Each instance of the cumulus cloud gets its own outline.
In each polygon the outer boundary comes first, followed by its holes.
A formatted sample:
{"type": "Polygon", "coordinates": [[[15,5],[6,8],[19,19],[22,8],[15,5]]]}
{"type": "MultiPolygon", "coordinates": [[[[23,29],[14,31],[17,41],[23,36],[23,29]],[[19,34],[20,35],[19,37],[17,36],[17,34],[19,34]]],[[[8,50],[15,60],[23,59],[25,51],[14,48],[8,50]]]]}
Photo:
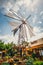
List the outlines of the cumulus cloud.
{"type": "Polygon", "coordinates": [[[4,36],[0,35],[0,40],[2,40],[6,43],[10,42],[8,43],[13,42],[16,44],[17,44],[18,36],[17,34],[15,37],[12,35],[2,35],[4,36]],[[16,39],[16,40],[15,41],[15,39],[16,39]]]}
{"type": "Polygon", "coordinates": [[[38,21],[35,20],[37,20],[37,16],[35,15],[32,19],[33,24],[34,23],[38,21]]]}
{"type": "MultiPolygon", "coordinates": [[[[8,0],[5,0],[5,2],[3,0],[2,1],[0,1],[2,4],[1,4],[1,7],[4,7],[6,11],[9,11],[10,9],[13,9],[14,11],[18,12],[18,10],[20,10],[22,7],[24,8],[23,6],[25,6],[26,8],[25,10],[28,10],[29,11],[30,10],[31,12],[36,12],[36,13],[39,12],[42,8],[41,9],[39,7],[42,7],[43,1],[42,0],[34,0],[32,1],[32,0],[9,0],[9,1],[8,0]],[[24,5],[22,6],[22,5],[24,5]],[[3,2],[2,1],[3,1],[3,2]],[[39,9],[40,9],[40,10],[39,9]]],[[[21,11],[23,13],[23,12],[21,11]]]]}
{"type": "Polygon", "coordinates": [[[37,22],[41,24],[43,22],[41,21],[37,22]]]}
{"type": "Polygon", "coordinates": [[[34,27],[33,30],[35,34],[39,33],[41,28],[39,27],[34,27]]]}
{"type": "Polygon", "coordinates": [[[42,12],[41,10],[40,15],[43,15],[43,11],[42,12]]]}
{"type": "MultiPolygon", "coordinates": [[[[6,43],[5,44],[12,42],[15,42],[13,43],[18,44],[17,39],[18,41],[18,36],[17,34],[14,39],[14,36],[10,35],[3,35],[5,36],[0,35],[0,40],[2,40],[6,43]]],[[[31,40],[31,42],[41,38],[43,38],[43,33],[39,33],[41,34],[37,34],[37,35],[30,38],[29,38],[28,42],[30,42],[31,40]]]]}
{"type": "Polygon", "coordinates": [[[41,33],[37,34],[37,35],[32,37],[32,38],[29,39],[29,41],[33,42],[33,41],[43,38],[43,33],[41,33]]]}
{"type": "MultiPolygon", "coordinates": [[[[6,1],[1,0],[0,3],[1,6],[3,6],[3,5],[8,7],[9,9],[10,7],[14,6],[12,7],[21,6],[23,4],[29,9],[33,10],[33,11],[39,8],[39,6],[43,6],[40,4],[43,4],[43,1],[41,0],[32,0],[34,1],[30,0],[4,0],[6,1]],[[12,5],[13,6],[11,6],[11,5],[12,5]]],[[[20,7],[18,7],[18,8],[19,8],[20,7]]]]}

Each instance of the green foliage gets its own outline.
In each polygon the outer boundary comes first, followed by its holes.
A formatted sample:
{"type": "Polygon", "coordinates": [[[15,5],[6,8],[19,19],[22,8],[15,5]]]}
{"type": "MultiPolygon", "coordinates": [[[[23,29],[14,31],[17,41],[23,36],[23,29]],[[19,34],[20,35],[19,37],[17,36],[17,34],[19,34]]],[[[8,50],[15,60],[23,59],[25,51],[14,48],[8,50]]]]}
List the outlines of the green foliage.
{"type": "Polygon", "coordinates": [[[0,51],[5,50],[7,50],[6,56],[13,56],[14,55],[14,51],[16,51],[12,48],[17,46],[13,43],[13,42],[5,44],[4,42],[0,40],[0,51]]]}
{"type": "Polygon", "coordinates": [[[10,65],[10,64],[5,62],[3,63],[1,64],[3,65],[10,65]]]}
{"type": "Polygon", "coordinates": [[[5,48],[4,41],[3,43],[0,39],[0,50],[4,50],[5,48]]]}
{"type": "Polygon", "coordinates": [[[5,44],[6,49],[9,50],[12,46],[12,45],[8,43],[9,44],[5,44]]]}
{"type": "Polygon", "coordinates": [[[14,56],[14,52],[12,48],[8,50],[8,55],[10,56],[14,56]]]}
{"type": "Polygon", "coordinates": [[[36,61],[35,60],[34,65],[43,65],[43,62],[41,61],[36,61]]]}
{"type": "Polygon", "coordinates": [[[14,51],[13,46],[16,44],[10,43],[6,44],[5,45],[7,52],[7,56],[14,56],[14,51]]]}
{"type": "Polygon", "coordinates": [[[27,57],[27,60],[26,65],[43,65],[43,61],[34,61],[32,57],[27,57]]]}
{"type": "Polygon", "coordinates": [[[27,60],[26,65],[33,65],[33,60],[34,62],[33,58],[29,57],[27,57],[27,60]]]}
{"type": "Polygon", "coordinates": [[[32,53],[32,57],[35,61],[36,59],[36,54],[34,53],[32,53]]]}

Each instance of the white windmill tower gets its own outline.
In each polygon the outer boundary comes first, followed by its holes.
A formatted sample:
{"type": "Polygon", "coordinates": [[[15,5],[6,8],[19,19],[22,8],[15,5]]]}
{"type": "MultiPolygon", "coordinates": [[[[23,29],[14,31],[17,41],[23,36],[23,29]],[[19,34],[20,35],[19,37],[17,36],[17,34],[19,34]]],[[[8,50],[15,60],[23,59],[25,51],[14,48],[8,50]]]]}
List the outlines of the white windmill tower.
{"type": "Polygon", "coordinates": [[[4,16],[6,16],[10,18],[14,19],[18,21],[21,21],[21,24],[20,24],[16,22],[10,22],[10,25],[13,26],[15,27],[14,30],[13,28],[14,36],[16,34],[19,29],[18,43],[19,44],[20,44],[24,41],[28,41],[28,36],[27,31],[28,29],[28,32],[30,36],[30,37],[34,36],[33,29],[27,21],[31,16],[30,14],[26,19],[23,19],[21,16],[23,15],[19,16],[15,11],[11,10],[10,11],[9,13],[4,16]],[[17,27],[16,27],[15,26],[16,23],[17,25],[17,27]]]}

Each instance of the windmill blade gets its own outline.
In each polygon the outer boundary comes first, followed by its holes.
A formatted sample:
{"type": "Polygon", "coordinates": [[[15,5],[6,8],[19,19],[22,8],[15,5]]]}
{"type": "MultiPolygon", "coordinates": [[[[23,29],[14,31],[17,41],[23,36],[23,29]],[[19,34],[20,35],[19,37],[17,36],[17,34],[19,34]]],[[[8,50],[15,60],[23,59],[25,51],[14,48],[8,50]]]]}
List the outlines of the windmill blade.
{"type": "Polygon", "coordinates": [[[29,26],[32,31],[33,29],[33,28],[28,22],[28,26],[29,26]]]}
{"type": "Polygon", "coordinates": [[[27,24],[29,30],[30,36],[31,37],[36,35],[33,33],[33,27],[31,27],[31,26],[27,24]]]}
{"type": "Polygon", "coordinates": [[[14,32],[14,36],[20,27],[21,29],[21,25],[23,24],[20,25],[11,31],[13,31],[14,32]]]}
{"type": "Polygon", "coordinates": [[[24,20],[26,21],[32,16],[30,15],[24,20]]]}
{"type": "Polygon", "coordinates": [[[5,16],[16,20],[20,21],[20,20],[16,18],[10,13],[7,14],[3,16],[5,16]]]}
{"type": "Polygon", "coordinates": [[[19,13],[22,19],[24,19],[24,18],[20,11],[19,12],[19,13]]]}
{"type": "Polygon", "coordinates": [[[16,18],[17,16],[20,20],[23,19],[19,16],[18,15],[16,12],[11,9],[10,10],[15,16],[16,14],[16,18]]]}
{"type": "Polygon", "coordinates": [[[14,27],[16,27],[20,25],[22,23],[14,22],[9,22],[10,25],[14,27]]]}
{"type": "Polygon", "coordinates": [[[18,28],[17,28],[13,30],[14,36],[18,30],[18,28]]]}
{"type": "Polygon", "coordinates": [[[32,32],[33,30],[33,28],[28,22],[27,25],[32,32]]]}

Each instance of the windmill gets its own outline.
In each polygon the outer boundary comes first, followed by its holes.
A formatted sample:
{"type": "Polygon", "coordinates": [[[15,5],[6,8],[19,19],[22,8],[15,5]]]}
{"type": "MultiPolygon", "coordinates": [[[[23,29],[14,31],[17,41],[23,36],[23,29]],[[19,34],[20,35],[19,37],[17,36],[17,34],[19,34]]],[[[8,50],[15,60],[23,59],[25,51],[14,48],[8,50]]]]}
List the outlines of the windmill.
{"type": "Polygon", "coordinates": [[[34,36],[33,29],[31,25],[27,22],[28,20],[31,16],[30,14],[25,20],[22,16],[22,15],[23,14],[19,14],[21,15],[20,17],[16,12],[11,9],[8,14],[4,15],[10,18],[14,19],[18,21],[22,21],[21,22],[20,24],[16,22],[10,22],[10,25],[14,27],[14,29],[12,30],[14,34],[15,35],[19,29],[19,31],[18,35],[19,33],[18,38],[18,44],[21,44],[22,42],[27,40],[28,42],[28,37],[26,28],[27,29],[28,29],[30,37],[34,36]],[[17,25],[17,26],[16,27],[16,25],[17,25]]]}

